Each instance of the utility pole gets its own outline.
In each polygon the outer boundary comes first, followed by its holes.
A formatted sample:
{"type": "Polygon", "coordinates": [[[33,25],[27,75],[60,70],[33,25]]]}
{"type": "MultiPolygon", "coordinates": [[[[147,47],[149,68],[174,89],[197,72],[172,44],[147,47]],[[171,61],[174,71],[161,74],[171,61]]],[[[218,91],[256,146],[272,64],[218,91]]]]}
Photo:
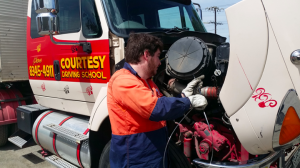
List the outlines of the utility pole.
{"type": "Polygon", "coordinates": [[[216,16],[218,11],[219,12],[220,12],[224,10],[223,8],[220,8],[216,6],[211,6],[213,7],[206,8],[206,10],[211,11],[213,11],[215,15],[215,21],[213,22],[208,22],[210,25],[210,23],[214,23],[215,25],[215,35],[217,32],[217,25],[222,25],[222,23],[218,23],[217,20],[217,16],[216,16]]]}

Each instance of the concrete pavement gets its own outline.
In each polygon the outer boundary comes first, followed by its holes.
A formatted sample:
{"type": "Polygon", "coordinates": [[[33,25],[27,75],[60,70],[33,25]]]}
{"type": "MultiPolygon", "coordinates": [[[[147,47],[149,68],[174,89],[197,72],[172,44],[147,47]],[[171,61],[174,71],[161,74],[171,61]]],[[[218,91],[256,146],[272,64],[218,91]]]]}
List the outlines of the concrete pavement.
{"type": "Polygon", "coordinates": [[[56,168],[49,163],[50,162],[45,161],[39,152],[41,152],[41,148],[37,145],[22,149],[9,142],[4,146],[0,147],[0,167],[3,168],[56,168]]]}

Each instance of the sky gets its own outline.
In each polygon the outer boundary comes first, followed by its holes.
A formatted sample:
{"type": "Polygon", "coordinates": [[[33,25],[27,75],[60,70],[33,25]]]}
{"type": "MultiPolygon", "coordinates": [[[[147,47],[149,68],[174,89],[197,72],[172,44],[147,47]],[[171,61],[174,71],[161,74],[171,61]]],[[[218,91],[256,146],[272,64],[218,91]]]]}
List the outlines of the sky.
{"type": "Polygon", "coordinates": [[[217,25],[217,34],[222,35],[220,36],[226,37],[228,42],[229,42],[229,33],[227,21],[225,12],[225,9],[237,3],[241,1],[242,0],[191,0],[195,3],[197,3],[201,5],[203,17],[204,26],[205,26],[208,32],[214,33],[215,31],[215,29],[214,24],[209,24],[206,22],[214,22],[214,13],[215,12],[206,10],[206,8],[213,7],[211,6],[216,6],[224,9],[223,11],[217,13],[217,22],[219,22],[223,24],[221,25],[217,25]]]}

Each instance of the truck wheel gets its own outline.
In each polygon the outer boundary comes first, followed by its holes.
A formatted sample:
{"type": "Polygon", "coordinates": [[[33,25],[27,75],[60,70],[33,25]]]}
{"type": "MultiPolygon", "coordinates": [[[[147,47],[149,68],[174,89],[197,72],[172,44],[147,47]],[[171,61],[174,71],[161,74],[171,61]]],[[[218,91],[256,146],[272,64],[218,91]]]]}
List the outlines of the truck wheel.
{"type": "Polygon", "coordinates": [[[8,133],[7,125],[4,125],[0,126],[0,146],[2,146],[6,144],[7,143],[8,133]]]}
{"type": "Polygon", "coordinates": [[[99,162],[99,167],[97,168],[110,168],[109,157],[110,147],[111,141],[109,141],[104,148],[101,154],[101,156],[99,162]]]}
{"type": "MultiPolygon", "coordinates": [[[[189,162],[181,150],[176,146],[174,142],[170,142],[169,145],[169,162],[170,160],[169,167],[172,168],[191,168],[191,166],[189,162]]],[[[104,148],[100,158],[99,164],[99,168],[110,168],[109,157],[110,145],[111,141],[109,141],[104,148]]]]}
{"type": "Polygon", "coordinates": [[[169,146],[168,144],[169,150],[169,167],[172,168],[191,168],[191,165],[184,154],[183,154],[182,150],[179,149],[173,141],[170,141],[169,146]]]}

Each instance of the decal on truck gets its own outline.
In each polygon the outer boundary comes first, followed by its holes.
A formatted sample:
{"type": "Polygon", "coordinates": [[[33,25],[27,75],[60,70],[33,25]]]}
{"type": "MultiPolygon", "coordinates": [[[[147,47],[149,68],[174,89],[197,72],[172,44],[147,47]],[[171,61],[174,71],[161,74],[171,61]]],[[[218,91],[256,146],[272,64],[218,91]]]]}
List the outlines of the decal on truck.
{"type": "Polygon", "coordinates": [[[53,65],[43,65],[43,67],[40,66],[40,65],[37,65],[33,66],[29,66],[29,71],[30,77],[41,77],[42,75],[46,78],[47,77],[54,78],[53,65]]]}
{"type": "Polygon", "coordinates": [[[39,44],[35,50],[39,53],[41,50],[41,44],[39,44]]]}
{"type": "Polygon", "coordinates": [[[35,64],[42,63],[42,59],[36,58],[34,58],[33,62],[33,66],[35,64]]]}
{"type": "MultiPolygon", "coordinates": [[[[39,37],[35,38],[31,38],[29,31],[27,34],[27,49],[28,71],[28,75],[30,80],[35,80],[56,81],[57,79],[61,79],[57,81],[70,82],[99,83],[107,83],[110,78],[110,61],[109,57],[110,53],[109,44],[109,39],[100,39],[88,41],[91,45],[92,49],[92,53],[88,53],[84,52],[82,46],[57,45],[53,44],[48,36],[39,37]],[[54,61],[60,64],[54,66],[54,61]]],[[[63,42],[80,42],[78,41],[60,40],[56,39],[56,41],[63,42]]],[[[31,20],[28,16],[27,26],[30,27],[31,20]]]]}
{"type": "Polygon", "coordinates": [[[69,86],[67,84],[64,88],[64,91],[67,95],[70,91],[69,90],[69,86]]]}
{"type": "MultiPolygon", "coordinates": [[[[102,56],[95,56],[77,57],[73,57],[61,58],[60,62],[61,72],[61,77],[64,78],[77,78],[96,79],[101,79],[106,80],[107,78],[103,71],[104,67],[104,62],[106,58],[106,54],[102,56]]],[[[54,72],[53,65],[31,65],[33,66],[29,66],[29,73],[30,77],[37,77],[54,78],[54,72]]],[[[35,58],[33,62],[33,64],[42,63],[42,59],[35,58]]]]}
{"type": "Polygon", "coordinates": [[[45,85],[45,84],[44,82],[41,86],[41,88],[44,92],[46,90],[45,85]]]}
{"type": "Polygon", "coordinates": [[[87,93],[89,96],[93,94],[93,89],[91,85],[90,86],[86,88],[86,92],[83,93],[87,93]]]}
{"type": "Polygon", "coordinates": [[[72,46],[71,49],[72,53],[79,51],[78,50],[78,46],[72,46]]]}
{"type": "Polygon", "coordinates": [[[259,104],[258,104],[260,108],[271,107],[275,107],[277,105],[277,101],[273,99],[272,100],[272,95],[268,93],[265,93],[265,89],[263,88],[259,88],[254,92],[257,94],[253,94],[252,97],[257,102],[259,102],[259,104]]]}
{"type": "Polygon", "coordinates": [[[96,79],[102,79],[106,80],[108,78],[104,74],[102,70],[104,69],[104,61],[106,57],[106,55],[102,55],[104,56],[97,56],[77,57],[63,58],[60,60],[60,64],[62,71],[62,78],[77,78],[96,79]],[[84,71],[78,71],[80,70],[86,70],[84,71]]]}

